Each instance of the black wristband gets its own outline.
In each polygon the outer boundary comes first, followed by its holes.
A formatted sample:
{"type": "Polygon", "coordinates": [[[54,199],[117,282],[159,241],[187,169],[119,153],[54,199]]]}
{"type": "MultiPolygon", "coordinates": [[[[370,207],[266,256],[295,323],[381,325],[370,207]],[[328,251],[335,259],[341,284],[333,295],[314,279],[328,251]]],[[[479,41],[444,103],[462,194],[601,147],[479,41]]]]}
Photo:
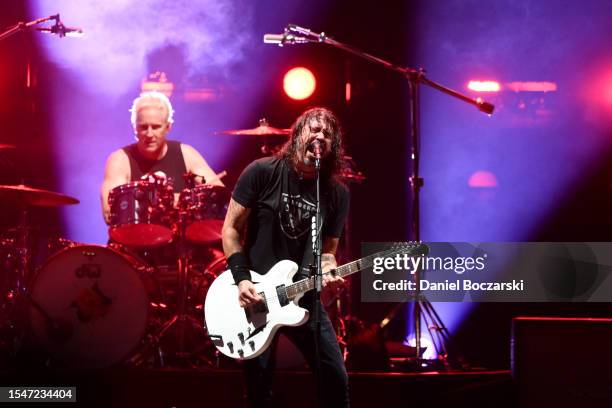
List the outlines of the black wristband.
{"type": "Polygon", "coordinates": [[[249,264],[247,256],[242,252],[238,251],[240,252],[236,252],[227,258],[227,264],[231,271],[233,277],[236,284],[244,280],[251,280],[249,264]]]}

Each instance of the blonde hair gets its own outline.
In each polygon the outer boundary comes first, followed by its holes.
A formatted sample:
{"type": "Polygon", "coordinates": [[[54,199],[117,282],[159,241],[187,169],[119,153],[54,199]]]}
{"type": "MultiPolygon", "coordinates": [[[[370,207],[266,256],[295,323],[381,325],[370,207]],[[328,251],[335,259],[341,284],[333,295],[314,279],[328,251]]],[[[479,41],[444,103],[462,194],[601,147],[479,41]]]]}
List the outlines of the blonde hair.
{"type": "Polygon", "coordinates": [[[150,91],[148,92],[143,92],[134,100],[130,109],[132,125],[135,129],[138,109],[147,104],[146,101],[155,101],[161,106],[165,108],[167,112],[167,123],[173,123],[174,119],[174,111],[171,103],[168,97],[164,94],[160,92],[156,91],[150,91]]]}

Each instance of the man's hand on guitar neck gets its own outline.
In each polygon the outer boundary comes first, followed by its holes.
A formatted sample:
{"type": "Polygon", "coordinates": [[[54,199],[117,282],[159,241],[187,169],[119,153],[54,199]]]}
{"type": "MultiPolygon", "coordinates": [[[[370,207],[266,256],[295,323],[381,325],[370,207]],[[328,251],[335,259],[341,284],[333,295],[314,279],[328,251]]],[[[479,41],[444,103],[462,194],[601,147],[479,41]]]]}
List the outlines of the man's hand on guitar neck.
{"type": "Polygon", "coordinates": [[[345,282],[343,278],[334,274],[333,272],[337,266],[337,263],[334,255],[329,253],[323,253],[322,256],[322,265],[323,279],[322,283],[323,287],[335,292],[343,288],[345,282]]]}
{"type": "Polygon", "coordinates": [[[263,300],[261,296],[257,294],[256,288],[252,281],[248,280],[243,280],[238,283],[239,295],[239,302],[240,306],[244,308],[250,306],[259,302],[263,300]]]}

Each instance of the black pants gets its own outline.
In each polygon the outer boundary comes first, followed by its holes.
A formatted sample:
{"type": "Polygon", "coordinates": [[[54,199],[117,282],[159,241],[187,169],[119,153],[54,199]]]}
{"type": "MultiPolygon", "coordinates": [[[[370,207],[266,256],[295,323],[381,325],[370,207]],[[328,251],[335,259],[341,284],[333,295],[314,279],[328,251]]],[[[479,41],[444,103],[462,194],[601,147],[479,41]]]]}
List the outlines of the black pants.
{"type": "MultiPolygon", "coordinates": [[[[348,385],[348,377],[342,356],[332,324],[323,307],[320,306],[321,330],[320,344],[321,368],[320,379],[322,398],[319,406],[340,408],[349,406],[348,385]]],[[[260,408],[272,406],[273,397],[272,390],[273,371],[275,367],[275,358],[276,340],[260,357],[244,361],[244,369],[246,388],[247,407],[260,408]]],[[[310,319],[306,324],[296,327],[285,327],[280,330],[303,354],[310,367],[314,370],[315,364],[315,347],[314,338],[316,329],[312,312],[312,296],[306,296],[299,302],[301,307],[305,307],[311,312],[310,319]]],[[[299,395],[299,390],[295,390],[295,394],[299,395]]],[[[304,390],[311,396],[310,390],[304,390]]]]}

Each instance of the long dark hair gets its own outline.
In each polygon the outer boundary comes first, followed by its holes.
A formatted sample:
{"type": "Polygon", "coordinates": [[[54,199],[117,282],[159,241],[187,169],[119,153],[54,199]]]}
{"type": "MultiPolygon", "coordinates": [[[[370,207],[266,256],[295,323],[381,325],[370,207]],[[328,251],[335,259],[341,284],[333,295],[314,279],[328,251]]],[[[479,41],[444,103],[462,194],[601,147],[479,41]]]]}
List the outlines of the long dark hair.
{"type": "Polygon", "coordinates": [[[278,153],[278,156],[287,159],[295,168],[298,159],[297,154],[300,147],[300,137],[305,127],[313,119],[325,124],[329,128],[331,139],[331,153],[322,161],[322,174],[331,180],[338,181],[340,175],[344,167],[344,149],[342,141],[343,135],[341,126],[339,121],[335,114],[329,109],[322,107],[313,107],[302,113],[296,120],[292,126],[289,139],[278,153]]]}

